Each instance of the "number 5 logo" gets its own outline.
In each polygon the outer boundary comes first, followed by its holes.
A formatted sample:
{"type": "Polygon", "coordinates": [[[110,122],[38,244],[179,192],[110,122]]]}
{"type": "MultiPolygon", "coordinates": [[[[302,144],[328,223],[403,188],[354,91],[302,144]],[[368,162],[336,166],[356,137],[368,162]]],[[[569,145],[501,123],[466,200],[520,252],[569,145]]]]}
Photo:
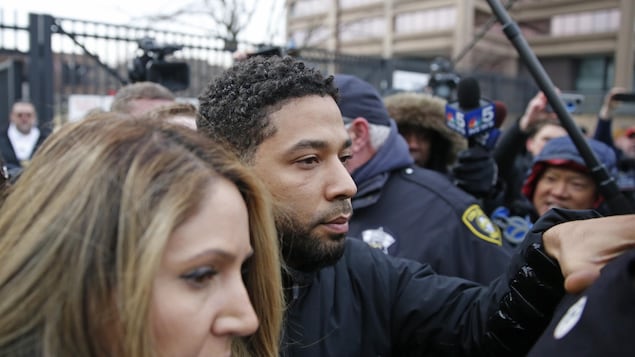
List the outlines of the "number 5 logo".
{"type": "Polygon", "coordinates": [[[495,114],[493,105],[487,105],[489,106],[483,108],[481,113],[482,119],[484,123],[488,123],[494,120],[495,114]]]}

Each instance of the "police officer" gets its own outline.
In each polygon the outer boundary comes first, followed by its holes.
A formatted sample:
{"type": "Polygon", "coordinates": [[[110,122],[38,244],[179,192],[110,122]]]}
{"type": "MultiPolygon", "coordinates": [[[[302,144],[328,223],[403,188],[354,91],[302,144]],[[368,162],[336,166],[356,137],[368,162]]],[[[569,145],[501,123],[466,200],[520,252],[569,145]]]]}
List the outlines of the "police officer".
{"type": "Polygon", "coordinates": [[[446,275],[457,276],[486,284],[499,275],[509,263],[509,255],[501,246],[501,233],[485,214],[474,198],[453,185],[446,176],[438,172],[418,167],[414,164],[405,141],[399,134],[394,120],[390,118],[381,97],[372,85],[354,76],[339,74],[334,76],[340,97],[338,104],[352,141],[353,157],[346,165],[359,189],[352,200],[354,214],[350,222],[349,236],[359,238],[390,255],[407,258],[430,264],[437,272],[446,275]]]}
{"type": "MultiPolygon", "coordinates": [[[[597,281],[582,293],[566,296],[556,310],[550,325],[529,353],[528,357],[549,356],[635,356],[635,340],[631,337],[635,326],[635,272],[635,249],[631,249],[603,268],[597,281]]],[[[602,236],[611,235],[617,231],[629,231],[632,236],[635,232],[632,228],[635,223],[635,215],[622,215],[601,218],[596,220],[596,229],[602,236]]]]}

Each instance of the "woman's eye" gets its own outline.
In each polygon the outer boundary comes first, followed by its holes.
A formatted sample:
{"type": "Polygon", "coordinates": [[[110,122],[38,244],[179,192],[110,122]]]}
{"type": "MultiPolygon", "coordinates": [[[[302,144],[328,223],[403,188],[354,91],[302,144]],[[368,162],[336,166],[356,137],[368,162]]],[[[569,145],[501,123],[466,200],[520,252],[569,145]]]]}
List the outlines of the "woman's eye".
{"type": "Polygon", "coordinates": [[[340,161],[345,164],[352,158],[352,155],[344,155],[340,157],[340,161]]]}
{"type": "Polygon", "coordinates": [[[180,277],[190,283],[194,284],[196,286],[201,286],[214,277],[218,272],[210,267],[200,267],[182,275],[180,277]]]}

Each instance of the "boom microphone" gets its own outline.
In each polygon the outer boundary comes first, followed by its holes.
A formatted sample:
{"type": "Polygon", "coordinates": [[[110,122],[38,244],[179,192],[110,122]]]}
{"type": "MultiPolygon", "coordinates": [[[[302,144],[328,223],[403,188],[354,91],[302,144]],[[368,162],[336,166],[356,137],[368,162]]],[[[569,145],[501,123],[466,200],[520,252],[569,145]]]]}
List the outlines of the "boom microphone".
{"type": "Polygon", "coordinates": [[[481,97],[479,84],[474,78],[468,77],[460,81],[457,88],[457,101],[446,104],[446,125],[468,139],[469,147],[480,146],[488,150],[493,148],[500,133],[498,129],[502,124],[507,113],[507,109],[504,103],[497,101],[492,102],[481,97]]]}

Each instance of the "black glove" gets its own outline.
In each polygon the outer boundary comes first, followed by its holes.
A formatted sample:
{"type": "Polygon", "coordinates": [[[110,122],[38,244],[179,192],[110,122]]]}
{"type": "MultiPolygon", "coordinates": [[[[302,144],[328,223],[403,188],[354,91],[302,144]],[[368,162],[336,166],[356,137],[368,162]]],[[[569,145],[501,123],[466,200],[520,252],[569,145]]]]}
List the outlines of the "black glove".
{"type": "Polygon", "coordinates": [[[458,153],[456,162],[451,168],[451,174],[456,186],[478,198],[489,198],[497,192],[498,174],[498,167],[490,152],[481,146],[473,146],[458,153]]]}

